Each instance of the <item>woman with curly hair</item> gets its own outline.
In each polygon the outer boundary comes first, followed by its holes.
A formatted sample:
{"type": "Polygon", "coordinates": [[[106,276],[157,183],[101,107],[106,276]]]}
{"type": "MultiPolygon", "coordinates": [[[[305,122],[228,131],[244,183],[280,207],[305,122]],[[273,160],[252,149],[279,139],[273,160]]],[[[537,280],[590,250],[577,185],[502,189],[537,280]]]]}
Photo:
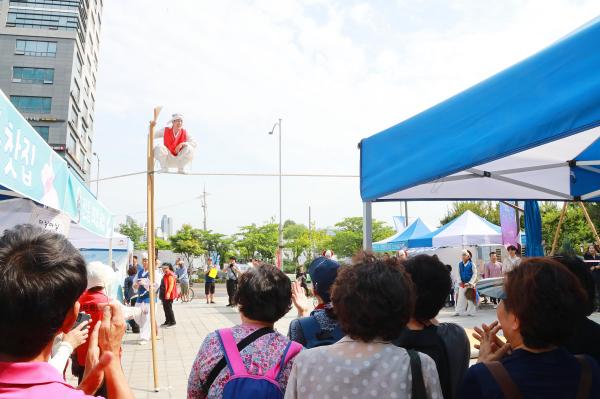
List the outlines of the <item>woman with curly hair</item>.
{"type": "Polygon", "coordinates": [[[414,291],[410,279],[397,262],[379,260],[371,255],[364,255],[352,266],[341,268],[331,290],[332,305],[338,321],[346,336],[336,343],[302,351],[295,360],[286,390],[286,398],[325,397],[339,398],[354,397],[407,398],[412,391],[412,397],[442,398],[440,386],[435,364],[429,356],[394,346],[391,341],[399,335],[411,316],[414,302],[414,291]]]}

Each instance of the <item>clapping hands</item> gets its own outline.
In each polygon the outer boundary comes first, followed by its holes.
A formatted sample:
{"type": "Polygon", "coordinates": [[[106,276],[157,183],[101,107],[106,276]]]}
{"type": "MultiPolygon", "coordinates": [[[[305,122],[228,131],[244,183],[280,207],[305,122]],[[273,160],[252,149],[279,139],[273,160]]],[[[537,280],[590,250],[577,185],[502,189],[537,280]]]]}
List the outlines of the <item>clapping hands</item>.
{"type": "Polygon", "coordinates": [[[476,339],[480,343],[473,346],[479,350],[478,362],[498,361],[511,351],[510,343],[504,343],[496,334],[502,329],[497,320],[493,322],[489,326],[483,323],[481,328],[477,327],[474,328],[475,332],[471,335],[476,339]]]}

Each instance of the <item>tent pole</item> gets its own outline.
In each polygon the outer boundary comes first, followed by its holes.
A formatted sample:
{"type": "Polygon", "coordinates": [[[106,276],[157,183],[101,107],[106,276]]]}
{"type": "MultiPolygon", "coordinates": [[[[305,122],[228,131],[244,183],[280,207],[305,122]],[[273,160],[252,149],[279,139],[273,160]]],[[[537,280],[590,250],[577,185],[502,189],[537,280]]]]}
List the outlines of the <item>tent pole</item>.
{"type": "Polygon", "coordinates": [[[563,202],[563,207],[560,216],[558,225],[555,233],[551,250],[550,255],[550,256],[554,256],[560,232],[567,207],[567,202],[563,202]]]}
{"type": "MultiPolygon", "coordinates": [[[[111,223],[111,229],[109,237],[109,252],[108,263],[111,268],[113,268],[113,271],[116,271],[113,267],[113,228],[111,223]]],[[[121,277],[123,276],[118,276],[121,277]]]]}
{"type": "Polygon", "coordinates": [[[372,251],[372,203],[368,201],[363,203],[363,251],[372,251]]]}
{"type": "Polygon", "coordinates": [[[148,139],[147,158],[147,233],[148,257],[150,276],[150,285],[149,289],[150,299],[151,346],[152,352],[153,377],[154,389],[155,392],[159,392],[156,345],[156,320],[155,297],[156,293],[154,287],[156,262],[155,243],[154,212],[154,152],[153,148],[154,128],[161,108],[156,106],[153,113],[153,123],[150,124],[148,139]]]}
{"type": "Polygon", "coordinates": [[[579,203],[582,209],[586,219],[594,235],[596,242],[597,245],[600,245],[600,238],[593,222],[590,217],[586,207],[584,203],[580,201],[579,203]]]}

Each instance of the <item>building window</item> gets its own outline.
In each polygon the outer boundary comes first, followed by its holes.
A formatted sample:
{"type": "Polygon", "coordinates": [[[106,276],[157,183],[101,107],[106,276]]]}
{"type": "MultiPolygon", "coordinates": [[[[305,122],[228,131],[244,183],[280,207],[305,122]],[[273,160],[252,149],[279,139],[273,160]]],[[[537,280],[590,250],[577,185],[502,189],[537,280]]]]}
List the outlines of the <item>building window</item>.
{"type": "Polygon", "coordinates": [[[73,11],[77,11],[79,7],[79,0],[11,0],[9,5],[14,6],[32,8],[47,6],[50,6],[47,8],[58,9],[65,9],[73,11]]]}
{"type": "Polygon", "coordinates": [[[77,73],[77,76],[80,77],[82,72],[82,60],[78,53],[77,53],[75,58],[74,56],[75,69],[77,73]]]}
{"type": "Polygon", "coordinates": [[[77,160],[80,166],[83,168],[85,163],[85,152],[81,149],[80,148],[78,155],[77,160]]]}
{"type": "Polygon", "coordinates": [[[86,159],[85,172],[86,174],[90,175],[91,171],[91,163],[90,159],[86,159]]]}
{"type": "Polygon", "coordinates": [[[9,11],[8,13],[6,25],[8,27],[15,27],[59,30],[72,31],[76,31],[78,27],[78,17],[76,14],[48,11],[29,10],[27,11],[9,11]]]}
{"type": "Polygon", "coordinates": [[[76,140],[72,134],[68,134],[67,136],[66,145],[67,152],[71,154],[75,154],[76,152],[76,140]]]}
{"type": "Polygon", "coordinates": [[[79,103],[80,99],[80,89],[78,84],[76,80],[74,78],[71,93],[77,104],[79,103]]]}
{"type": "Polygon", "coordinates": [[[51,108],[52,98],[50,97],[17,96],[10,96],[10,100],[18,110],[22,112],[43,114],[47,114],[51,112],[51,108]]]}
{"type": "Polygon", "coordinates": [[[74,130],[77,130],[78,128],[78,115],[77,111],[73,108],[71,108],[71,112],[69,114],[69,122],[74,130]]]}
{"type": "Polygon", "coordinates": [[[24,40],[16,39],[15,54],[19,55],[23,55],[45,57],[56,57],[57,46],[56,42],[39,41],[31,40],[24,40]]]}
{"type": "Polygon", "coordinates": [[[19,67],[13,67],[13,73],[12,80],[13,82],[22,83],[50,84],[53,84],[54,76],[54,69],[48,68],[41,68],[19,67]]]}
{"type": "Polygon", "coordinates": [[[33,126],[33,127],[42,138],[47,142],[48,142],[49,136],[49,126],[33,126]]]}

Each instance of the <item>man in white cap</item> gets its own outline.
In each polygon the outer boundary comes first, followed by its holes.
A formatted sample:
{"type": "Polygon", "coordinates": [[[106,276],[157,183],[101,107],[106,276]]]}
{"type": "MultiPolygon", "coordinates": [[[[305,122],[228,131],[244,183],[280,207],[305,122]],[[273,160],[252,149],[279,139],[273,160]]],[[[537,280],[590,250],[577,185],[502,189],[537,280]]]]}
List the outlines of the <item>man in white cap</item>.
{"type": "MultiPolygon", "coordinates": [[[[154,150],[155,159],[159,161],[162,172],[167,172],[169,168],[177,168],[179,173],[185,173],[184,167],[192,161],[194,154],[196,143],[190,134],[182,127],[183,123],[183,116],[177,113],[172,115],[170,122],[171,126],[158,129],[155,134],[155,139],[163,138],[162,142],[155,145],[154,150]]],[[[155,125],[155,122],[150,123],[155,125]]]]}

